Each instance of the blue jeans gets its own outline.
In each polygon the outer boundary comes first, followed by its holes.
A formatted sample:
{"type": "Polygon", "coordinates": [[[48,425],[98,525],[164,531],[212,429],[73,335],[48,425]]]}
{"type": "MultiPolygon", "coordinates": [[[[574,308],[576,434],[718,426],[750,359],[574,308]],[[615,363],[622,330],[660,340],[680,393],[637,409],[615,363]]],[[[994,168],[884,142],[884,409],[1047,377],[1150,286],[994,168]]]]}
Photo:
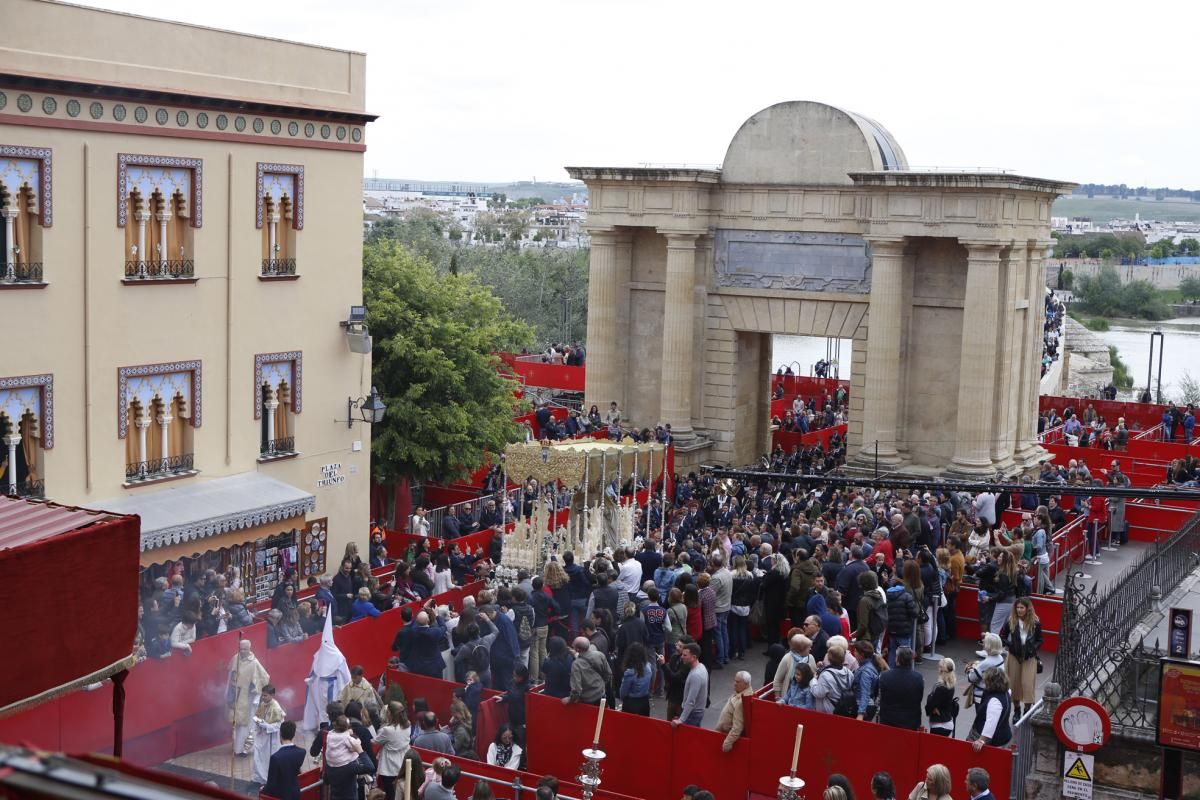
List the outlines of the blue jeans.
{"type": "Polygon", "coordinates": [[[698,727],[702,727],[704,713],[704,709],[697,709],[690,713],[687,718],[683,720],[683,724],[698,727]]]}
{"type": "Polygon", "coordinates": [[[570,611],[570,636],[575,637],[580,635],[581,626],[586,613],[588,602],[587,598],[581,599],[572,599],[570,611]]]}
{"type": "Polygon", "coordinates": [[[911,648],[913,645],[913,637],[911,634],[906,637],[895,637],[889,636],[889,645],[887,661],[889,667],[895,667],[896,659],[896,654],[901,647],[907,647],[911,648]]]}
{"type": "Polygon", "coordinates": [[[719,664],[724,665],[728,663],[729,657],[729,641],[728,620],[730,612],[716,612],[716,616],[717,624],[715,632],[716,659],[719,664]]]}
{"type": "Polygon", "coordinates": [[[733,655],[744,655],[750,646],[750,634],[748,616],[740,616],[732,613],[728,621],[730,640],[730,649],[733,655]]]}

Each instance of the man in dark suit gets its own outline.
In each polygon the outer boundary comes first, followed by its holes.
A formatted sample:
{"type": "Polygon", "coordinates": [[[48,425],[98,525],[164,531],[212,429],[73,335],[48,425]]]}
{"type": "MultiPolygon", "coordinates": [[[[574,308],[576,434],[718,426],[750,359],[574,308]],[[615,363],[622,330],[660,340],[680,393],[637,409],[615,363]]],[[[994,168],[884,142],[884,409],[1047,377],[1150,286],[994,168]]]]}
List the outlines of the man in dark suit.
{"type": "Polygon", "coordinates": [[[990,775],[986,770],[976,767],[968,769],[965,785],[969,800],[995,800],[994,796],[990,791],[990,775]]]}
{"type": "Polygon", "coordinates": [[[292,743],[296,733],[296,723],[289,720],[283,722],[280,727],[280,735],[281,747],[270,757],[266,784],[262,788],[262,794],[281,800],[299,800],[300,796],[299,775],[305,759],[305,751],[292,743]]]}
{"type": "Polygon", "coordinates": [[[914,654],[910,647],[900,647],[897,653],[895,668],[887,670],[880,675],[878,684],[879,696],[879,721],[883,724],[916,731],[921,725],[921,707],[924,690],[924,681],[920,673],[913,668],[914,654]]]}

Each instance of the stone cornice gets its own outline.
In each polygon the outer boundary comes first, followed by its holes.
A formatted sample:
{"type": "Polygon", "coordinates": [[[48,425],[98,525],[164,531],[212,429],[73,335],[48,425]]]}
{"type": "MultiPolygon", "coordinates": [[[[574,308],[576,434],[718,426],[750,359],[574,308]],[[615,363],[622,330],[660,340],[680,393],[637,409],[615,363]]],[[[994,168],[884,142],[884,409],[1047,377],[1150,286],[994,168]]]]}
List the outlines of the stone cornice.
{"type": "Polygon", "coordinates": [[[720,170],[692,168],[663,168],[597,167],[569,166],[565,168],[572,179],[588,182],[597,181],[614,181],[652,183],[654,182],[669,183],[715,184],[720,182],[720,170]]]}
{"type": "Polygon", "coordinates": [[[1004,173],[875,171],[848,173],[857,186],[869,187],[896,188],[957,189],[995,191],[1025,191],[1058,195],[1067,194],[1079,184],[1004,173]]]}

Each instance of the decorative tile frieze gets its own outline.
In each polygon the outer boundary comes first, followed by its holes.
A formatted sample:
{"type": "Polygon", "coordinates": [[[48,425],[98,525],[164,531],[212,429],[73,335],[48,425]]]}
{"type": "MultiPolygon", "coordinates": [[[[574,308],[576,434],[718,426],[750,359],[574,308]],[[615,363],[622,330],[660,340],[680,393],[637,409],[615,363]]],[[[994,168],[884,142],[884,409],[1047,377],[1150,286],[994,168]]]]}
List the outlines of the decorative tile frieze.
{"type": "MultiPolygon", "coordinates": [[[[87,127],[93,123],[116,123],[123,127],[140,128],[159,134],[176,131],[207,131],[214,126],[214,116],[198,107],[181,108],[171,104],[130,104],[126,102],[96,100],[90,97],[73,97],[59,93],[22,92],[15,95],[15,102],[10,104],[10,95],[0,91],[0,113],[15,107],[21,117],[55,119],[66,126],[87,127]]],[[[360,145],[364,137],[364,127],[360,124],[339,123],[336,127],[328,123],[315,122],[300,115],[271,114],[249,115],[220,113],[215,116],[215,128],[220,131],[230,130],[246,137],[279,140],[294,139],[298,145],[307,142],[324,145],[360,145]]]]}

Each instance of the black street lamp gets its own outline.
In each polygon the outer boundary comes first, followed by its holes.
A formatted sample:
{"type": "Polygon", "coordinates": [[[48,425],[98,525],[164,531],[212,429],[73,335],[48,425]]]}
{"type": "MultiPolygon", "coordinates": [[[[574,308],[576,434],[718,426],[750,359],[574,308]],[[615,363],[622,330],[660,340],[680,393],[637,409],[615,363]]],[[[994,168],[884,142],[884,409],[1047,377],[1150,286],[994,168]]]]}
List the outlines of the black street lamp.
{"type": "Polygon", "coordinates": [[[368,397],[361,397],[356,400],[348,397],[348,428],[352,428],[354,420],[353,411],[358,408],[360,418],[364,423],[373,424],[383,421],[386,410],[386,406],[381,399],[376,388],[373,387],[368,397]]]}

